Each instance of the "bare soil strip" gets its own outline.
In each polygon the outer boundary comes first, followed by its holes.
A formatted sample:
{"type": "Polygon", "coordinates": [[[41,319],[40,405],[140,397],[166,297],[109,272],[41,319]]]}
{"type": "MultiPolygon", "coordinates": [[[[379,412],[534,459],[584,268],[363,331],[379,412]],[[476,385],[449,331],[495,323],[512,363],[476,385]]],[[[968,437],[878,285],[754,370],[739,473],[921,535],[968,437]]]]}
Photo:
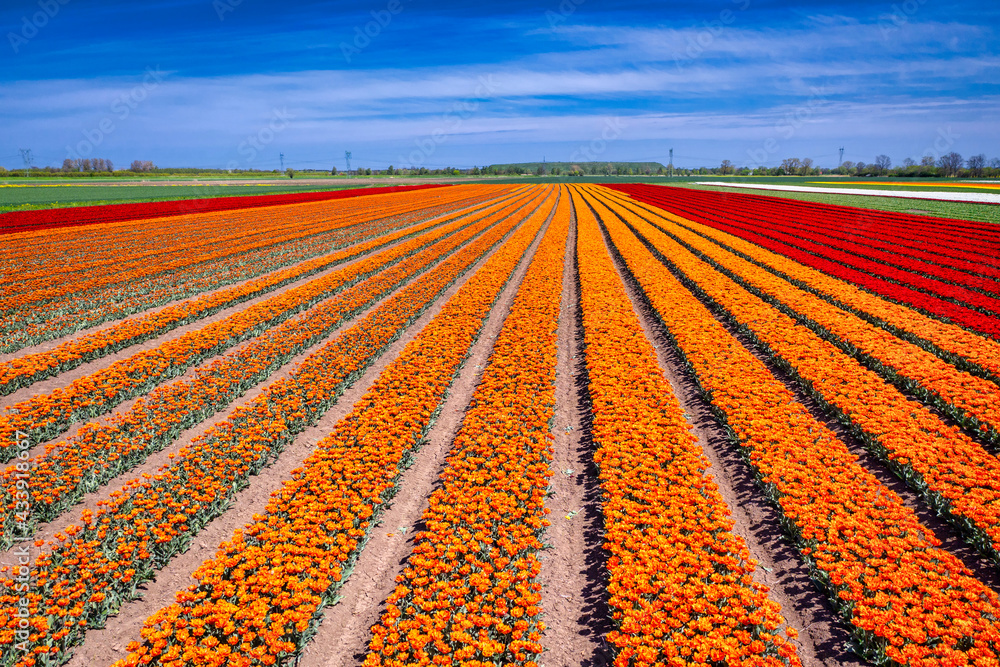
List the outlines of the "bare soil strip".
{"type": "MultiPolygon", "coordinates": [[[[336,422],[346,416],[383,370],[439,311],[441,307],[497,249],[493,249],[454,284],[374,362],[354,384],[344,391],[335,405],[312,427],[299,434],[292,446],[258,476],[249,478],[250,485],[236,496],[230,509],[207,525],[196,537],[190,549],[157,572],[156,579],[143,585],[144,598],[123,605],[117,616],[109,619],[105,629],[88,631],[85,642],[75,649],[73,658],[66,664],[70,667],[88,667],[111,664],[127,655],[127,642],[140,639],[139,632],[147,618],[157,610],[174,602],[176,593],[194,582],[191,574],[206,560],[214,556],[220,543],[231,538],[234,531],[252,522],[254,514],[264,512],[268,499],[312,453],[317,442],[331,431],[336,422]]],[[[151,472],[168,460],[167,456],[192,440],[185,433],[175,446],[150,457],[140,470],[133,471],[129,478],[151,472]]],[[[264,383],[250,391],[238,403],[244,404],[260,394],[266,386],[289,373],[297,364],[314,350],[314,346],[293,359],[264,383]]],[[[371,310],[397,292],[399,288],[344,325],[350,326],[364,318],[371,310]]],[[[211,425],[205,422],[200,429],[192,429],[192,437],[205,431],[211,425]]],[[[223,415],[214,417],[212,424],[227,416],[235,408],[235,404],[223,415]]],[[[367,571],[360,560],[356,570],[358,577],[367,571]]],[[[339,333],[339,328],[316,346],[325,344],[339,333]]],[[[448,419],[447,409],[439,418],[439,424],[448,419]]],[[[374,547],[377,540],[373,538],[364,552],[374,547]]],[[[367,634],[369,626],[361,628],[367,634]]]]}
{"type": "MultiPolygon", "coordinates": [[[[417,454],[415,462],[402,476],[397,494],[358,559],[353,573],[341,589],[339,603],[326,609],[318,632],[301,656],[297,667],[346,667],[360,664],[371,638],[370,627],[377,623],[384,611],[384,602],[396,587],[396,577],[400,574],[413,547],[413,537],[421,528],[420,519],[428,504],[428,498],[438,482],[454,437],[461,426],[465,412],[492,351],[495,339],[502,327],[521,282],[556,209],[557,202],[497,301],[462,369],[450,388],[438,419],[428,435],[428,441],[417,454]]],[[[436,303],[435,314],[454,292],[455,288],[436,303]]]]}
{"type": "Polygon", "coordinates": [[[627,268],[615,262],[647,337],[656,347],[660,365],[680,402],[706,457],[711,461],[710,472],[731,511],[734,524],[732,532],[742,538],[759,564],[754,579],[770,588],[769,597],[780,605],[787,625],[799,631],[799,639],[793,640],[803,664],[830,667],[848,665],[861,667],[868,664],[846,649],[851,635],[812,581],[795,548],[785,540],[778,511],[763,497],[750,469],[731,445],[669,343],[667,334],[638,288],[628,277],[627,268]]]}
{"type": "Polygon", "coordinates": [[[546,503],[551,524],[544,537],[548,547],[540,556],[542,566],[539,579],[543,585],[541,605],[546,625],[541,642],[546,651],[538,662],[545,667],[603,667],[611,664],[613,652],[604,638],[612,628],[607,603],[606,555],[603,549],[603,525],[599,482],[593,460],[593,443],[590,437],[590,409],[583,344],[576,260],[576,224],[574,215],[567,248],[558,339],[555,419],[550,499],[546,503]]]}

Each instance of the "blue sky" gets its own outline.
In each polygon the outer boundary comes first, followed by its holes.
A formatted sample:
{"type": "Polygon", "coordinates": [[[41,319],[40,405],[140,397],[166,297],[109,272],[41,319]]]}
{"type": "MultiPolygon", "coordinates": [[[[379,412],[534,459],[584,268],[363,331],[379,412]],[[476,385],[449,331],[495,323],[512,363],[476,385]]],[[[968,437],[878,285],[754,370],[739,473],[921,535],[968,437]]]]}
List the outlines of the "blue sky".
{"type": "Polygon", "coordinates": [[[666,160],[671,147],[678,166],[713,166],[727,158],[739,166],[774,165],[786,157],[813,158],[818,164],[836,166],[840,146],[846,160],[871,162],[881,152],[895,161],[951,151],[1000,157],[1000,9],[995,2],[942,1],[794,3],[771,0],[722,0],[696,3],[582,0],[488,3],[417,0],[357,0],[350,2],[235,0],[5,0],[0,8],[0,165],[19,166],[18,148],[31,148],[37,165],[59,165],[65,157],[106,157],[122,167],[139,158],[161,165],[277,169],[281,152],[292,168],[344,168],[344,150],[353,151],[352,166],[458,166],[532,160],[666,160]]]}

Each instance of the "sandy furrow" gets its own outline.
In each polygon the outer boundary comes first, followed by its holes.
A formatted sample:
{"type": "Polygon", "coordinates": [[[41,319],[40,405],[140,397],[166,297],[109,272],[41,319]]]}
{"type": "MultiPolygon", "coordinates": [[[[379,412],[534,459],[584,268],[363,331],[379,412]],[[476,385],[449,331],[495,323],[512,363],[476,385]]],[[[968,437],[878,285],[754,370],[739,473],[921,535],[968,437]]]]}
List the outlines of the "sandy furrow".
{"type": "Polygon", "coordinates": [[[759,565],[754,579],[770,588],[769,597],[779,604],[787,625],[799,631],[799,639],[792,640],[804,665],[831,667],[847,665],[860,667],[867,664],[845,648],[851,636],[812,581],[795,548],[785,540],[778,512],[761,494],[749,468],[732,447],[704,400],[699,397],[695,384],[668,343],[668,335],[652,312],[643,294],[628,278],[627,269],[616,260],[616,265],[647,337],[655,344],[660,365],[682,407],[702,450],[711,463],[710,474],[731,511],[734,524],[732,532],[742,538],[759,565]]]}
{"type": "MultiPolygon", "coordinates": [[[[192,574],[206,560],[214,556],[220,542],[231,538],[233,532],[251,522],[254,514],[263,512],[271,494],[280,489],[282,485],[313,451],[315,444],[333,429],[334,424],[348,414],[357,400],[361,398],[384,369],[440,310],[442,306],[494,252],[494,248],[457,281],[440,297],[348,388],[317,424],[298,435],[293,445],[259,476],[251,477],[249,486],[238,494],[229,510],[211,522],[197,535],[188,552],[178,556],[156,574],[156,579],[143,585],[144,598],[123,605],[118,615],[109,620],[105,629],[89,631],[84,644],[75,649],[74,656],[67,664],[71,667],[107,665],[127,656],[125,647],[128,641],[139,640],[139,631],[147,618],[157,610],[174,602],[176,593],[192,583],[192,574]]],[[[314,347],[283,366],[280,373],[269,378],[268,384],[288,374],[314,347]]],[[[247,402],[264,390],[267,384],[257,387],[240,400],[240,404],[247,402]]],[[[350,326],[364,318],[378,303],[344,324],[350,326]]],[[[339,328],[318,345],[326,344],[340,332],[339,328]]],[[[147,473],[154,468],[151,457],[143,467],[147,473]]],[[[165,462],[168,453],[164,451],[154,456],[165,462]]],[[[443,413],[438,422],[447,420],[448,415],[443,413]]],[[[217,415],[212,422],[222,420],[217,415]]],[[[399,291],[395,289],[386,299],[399,291]]],[[[231,406],[227,416],[236,406],[231,406]]]]}
{"type": "MultiPolygon", "coordinates": [[[[326,609],[319,631],[298,660],[298,667],[342,667],[360,665],[371,637],[370,627],[378,621],[384,611],[384,602],[396,587],[396,576],[402,572],[405,561],[413,547],[413,535],[421,528],[417,524],[428,505],[427,500],[439,479],[453,439],[461,426],[464,414],[492,351],[494,342],[501,329],[528,267],[556,209],[556,204],[494,306],[460,373],[451,386],[439,416],[412,466],[403,474],[397,494],[358,559],[353,573],[339,592],[341,599],[338,604],[326,609]]],[[[435,312],[454,293],[456,289],[437,302],[435,312]]]]}
{"type": "Polygon", "coordinates": [[[542,566],[539,581],[543,584],[541,605],[546,625],[541,641],[545,651],[539,663],[545,667],[603,667],[611,664],[612,650],[603,637],[612,629],[607,601],[606,553],[603,549],[603,525],[600,487],[593,459],[594,446],[589,434],[591,413],[587,384],[576,261],[576,222],[574,216],[567,247],[558,338],[556,394],[551,490],[546,506],[552,511],[544,538],[548,548],[539,556],[542,566]]]}

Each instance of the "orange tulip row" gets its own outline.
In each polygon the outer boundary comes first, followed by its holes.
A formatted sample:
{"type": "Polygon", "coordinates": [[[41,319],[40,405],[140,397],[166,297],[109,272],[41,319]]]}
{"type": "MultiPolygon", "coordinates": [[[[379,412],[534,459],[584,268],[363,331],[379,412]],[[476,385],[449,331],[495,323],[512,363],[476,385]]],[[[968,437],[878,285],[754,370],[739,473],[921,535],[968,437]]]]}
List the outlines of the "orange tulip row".
{"type": "Polygon", "coordinates": [[[810,395],[833,410],[842,423],[926,499],[932,507],[953,522],[971,544],[987,556],[1000,562],[1000,461],[956,427],[944,423],[931,410],[908,397],[833,345],[692,255],[663,233],[628,211],[623,216],[707,297],[735,322],[763,343],[777,361],[785,366],[810,395]]]}
{"type": "Polygon", "coordinates": [[[453,282],[531,213],[523,208],[504,225],[494,228],[390,298],[362,320],[312,354],[287,377],[272,383],[262,394],[182,450],[174,463],[123,487],[97,514],[83,512],[82,527],[75,526],[59,535],[27,571],[33,586],[23,597],[14,578],[4,579],[0,596],[0,645],[5,664],[31,665],[43,659],[61,663],[88,626],[100,624],[126,600],[136,597],[136,587],[183,549],[206,523],[225,511],[238,491],[307,426],[314,423],[362,371],[453,282]],[[15,630],[18,615],[27,608],[28,630],[15,630]],[[18,642],[29,649],[26,654],[10,650],[18,642]]]}
{"type": "Polygon", "coordinates": [[[406,460],[419,446],[432,425],[451,384],[499,294],[540,229],[551,208],[550,203],[537,210],[457,292],[422,331],[384,371],[345,419],[341,420],[282,489],[272,494],[265,513],[221,546],[216,556],[203,564],[194,575],[199,583],[178,594],[176,603],[150,616],[141,632],[143,641],[129,644],[129,655],[115,665],[272,665],[301,650],[325,605],[333,600],[397,485],[406,460]]]}
{"type": "MultiPolygon", "coordinates": [[[[372,210],[362,214],[369,224],[356,224],[358,220],[352,219],[352,226],[326,236],[302,242],[291,241],[279,249],[252,256],[244,254],[216,264],[201,265],[169,273],[143,281],[135,280],[127,273],[120,275],[124,281],[95,292],[81,294],[69,289],[66,298],[15,312],[0,319],[7,332],[3,337],[5,351],[13,351],[26,345],[56,337],[208,290],[214,289],[278,269],[285,265],[327,253],[332,249],[395,228],[426,218],[413,212],[378,221],[382,216],[377,200],[370,203],[372,210]]],[[[417,192],[410,196],[409,207],[417,212],[425,203],[417,192]]],[[[316,204],[311,212],[314,217],[325,220],[323,208],[316,204]]]]}
{"type": "Polygon", "coordinates": [[[732,235],[674,215],[659,208],[630,200],[637,207],[670,220],[759,265],[794,284],[819,296],[837,306],[928,350],[967,371],[1000,382],[1000,342],[923,314],[915,310],[882,298],[846,281],[831,276],[732,235]]]}
{"type": "Polygon", "coordinates": [[[162,309],[155,313],[125,321],[113,327],[69,341],[47,351],[22,356],[0,364],[0,393],[8,393],[73,368],[85,362],[125,348],[244,301],[254,298],[312,274],[326,270],[341,263],[355,259],[390,244],[406,240],[426,231],[470,215],[494,210],[509,199],[505,199],[499,204],[485,204],[466,209],[392,233],[386,230],[377,238],[338,252],[311,259],[252,281],[162,309]]]}
{"type": "MultiPolygon", "coordinates": [[[[323,277],[315,279],[279,295],[147,351],[140,352],[45,395],[38,395],[14,405],[10,412],[0,418],[0,442],[8,442],[8,446],[0,449],[0,457],[9,458],[17,448],[10,444],[16,431],[26,432],[33,442],[41,442],[64,431],[72,422],[102,414],[124,400],[143,393],[163,381],[181,374],[188,368],[281,322],[380,270],[397,262],[426,246],[473,223],[469,218],[462,218],[323,277]]],[[[505,207],[500,207],[487,217],[494,221],[505,216],[524,203],[520,198],[505,207]]]]}
{"type": "Polygon", "coordinates": [[[592,199],[615,247],[641,287],[721,422],[728,428],[763,489],[783,514],[786,529],[801,548],[802,557],[851,628],[858,649],[875,664],[942,665],[996,665],[1000,659],[1000,598],[946,551],[894,492],[879,483],[824,423],[819,422],[754,355],[744,348],[617,217],[630,214],[614,203],[611,209],[592,199]]]}
{"type": "Polygon", "coordinates": [[[608,552],[610,607],[617,628],[607,638],[617,648],[616,665],[666,664],[801,665],[794,646],[780,633],[780,607],[768,597],[768,588],[752,580],[756,564],[742,539],[733,534],[729,509],[707,471],[709,465],[642,329],[609,255],[593,214],[582,198],[576,200],[580,299],[593,422],[591,428],[604,498],[605,548],[608,552]]]}
{"type": "Polygon", "coordinates": [[[662,236],[665,252],[673,258],[675,252],[687,258],[686,249],[758,296],[764,299],[849,354],[858,356],[869,368],[882,375],[904,390],[919,395],[921,399],[944,411],[965,427],[971,434],[995,441],[1000,440],[1000,385],[960,370],[925,349],[901,339],[851,313],[724,249],[663,216],[655,216],[625,201],[618,204],[667,233],[676,243],[668,241],[662,236]]]}
{"type": "MultiPolygon", "coordinates": [[[[356,199],[345,206],[337,207],[337,216],[332,219],[327,215],[316,217],[316,207],[287,207],[275,216],[251,217],[251,212],[241,211],[231,214],[222,223],[209,226],[204,218],[189,219],[186,225],[168,224],[166,229],[158,231],[160,246],[142,249],[122,246],[113,235],[103,235],[100,260],[77,258],[66,251],[59,267],[54,270],[44,266],[34,270],[22,270],[11,276],[10,289],[5,290],[6,299],[0,300],[0,312],[7,311],[12,299],[16,307],[47,301],[52,297],[61,297],[69,290],[80,293],[122,282],[122,276],[129,275],[129,282],[140,282],[148,277],[185,270],[201,263],[207,263],[235,254],[246,254],[252,257],[255,251],[282,247],[290,238],[300,243],[319,235],[334,234],[345,228],[357,226],[354,215],[368,212],[372,202],[362,209],[356,199]],[[117,250],[118,262],[109,261],[108,250],[117,250]]],[[[399,199],[387,196],[379,209],[386,217],[411,210],[410,206],[399,206],[399,199]]]]}
{"type": "Polygon", "coordinates": [[[173,383],[146,396],[124,414],[116,416],[107,424],[87,424],[70,440],[48,448],[44,454],[7,468],[0,477],[0,498],[4,531],[0,548],[31,535],[37,522],[51,521],[83,496],[142,462],[150,454],[174,440],[180,432],[204,420],[274,372],[289,359],[320,340],[347,319],[513,213],[516,205],[482,218],[458,231],[446,228],[411,242],[417,247],[430,246],[389,268],[378,255],[361,262],[356,271],[373,277],[308,310],[301,316],[265,332],[246,346],[198,369],[194,378],[173,383]],[[31,490],[31,502],[20,507],[17,492],[26,481],[31,490]],[[30,471],[21,472],[26,463],[30,471]]]}
{"type": "Polygon", "coordinates": [[[449,453],[440,481],[421,520],[428,527],[415,535],[415,545],[380,622],[374,627],[364,667],[397,667],[434,664],[488,665],[507,664],[535,667],[534,659],[541,653],[540,586],[536,579],[541,567],[536,552],[543,547],[539,538],[546,525],[544,502],[548,484],[555,397],[555,361],[564,261],[572,210],[565,192],[518,291],[449,453]]]}

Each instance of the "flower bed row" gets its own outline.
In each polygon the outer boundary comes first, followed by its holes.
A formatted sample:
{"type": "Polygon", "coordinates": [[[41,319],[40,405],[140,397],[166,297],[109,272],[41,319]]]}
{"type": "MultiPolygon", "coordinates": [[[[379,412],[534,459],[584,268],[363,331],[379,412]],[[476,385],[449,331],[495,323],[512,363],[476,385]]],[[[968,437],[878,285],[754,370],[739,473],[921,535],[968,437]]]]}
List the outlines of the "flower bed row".
{"type": "MultiPolygon", "coordinates": [[[[0,214],[0,235],[65,227],[107,223],[195,213],[262,207],[304,202],[323,201],[374,194],[371,188],[357,188],[334,191],[239,197],[227,197],[128,204],[118,204],[11,212],[0,214]]],[[[377,189],[377,193],[408,191],[442,187],[441,183],[410,186],[394,186],[377,189]]]]}
{"type": "Polygon", "coordinates": [[[1000,234],[993,224],[965,220],[923,216],[789,199],[738,192],[716,192],[632,184],[610,186],[610,187],[642,196],[654,196],[670,199],[682,198],[703,207],[712,208],[717,206],[720,198],[727,202],[726,209],[761,212],[769,218],[808,224],[820,223],[824,229],[834,229],[869,238],[898,241],[913,247],[930,248],[957,257],[979,260],[992,267],[1000,267],[1000,234]]]}
{"type": "Polygon", "coordinates": [[[742,539],[733,534],[727,505],[706,472],[709,465],[660,366],[605,247],[594,213],[582,199],[577,199],[579,285],[589,390],[593,408],[592,431],[604,500],[605,548],[610,552],[608,592],[616,628],[608,638],[618,651],[615,665],[666,664],[715,664],[802,665],[793,646],[780,633],[780,607],[768,598],[768,588],[752,580],[756,564],[742,539]]]}
{"type": "MultiPolygon", "coordinates": [[[[163,304],[254,277],[312,257],[326,254],[337,247],[435,216],[434,208],[424,211],[429,195],[412,195],[406,209],[397,209],[395,214],[387,217],[382,198],[370,198],[367,208],[346,218],[337,210],[324,212],[322,208],[309,208],[297,214],[341,219],[340,228],[303,240],[293,231],[284,245],[266,248],[259,252],[229,254],[217,262],[205,263],[141,280],[124,273],[105,288],[82,294],[73,289],[66,290],[64,297],[13,312],[2,318],[4,347],[9,351],[18,349],[36,340],[46,340],[163,304]]],[[[280,219],[293,213],[279,208],[268,219],[280,219]]],[[[449,210],[463,206],[460,197],[453,197],[458,200],[449,210]]],[[[260,224],[252,221],[244,224],[260,224]]]]}
{"type": "Polygon", "coordinates": [[[1000,597],[976,578],[925,529],[894,492],[880,484],[822,422],[817,421],[783,384],[715,319],[711,312],[663,266],[615,215],[628,215],[613,204],[615,212],[594,201],[609,237],[653,308],[720,421],[727,426],[766,495],[781,511],[785,528],[800,549],[803,560],[852,631],[857,651],[876,664],[967,665],[994,664],[1000,657],[1000,597]]]}
{"type": "Polygon", "coordinates": [[[754,294],[796,320],[895,384],[903,390],[919,396],[923,401],[947,413],[972,435],[996,442],[1000,439],[1000,387],[995,382],[963,372],[934,354],[825,301],[754,264],[731,253],[666,218],[652,216],[630,203],[618,203],[624,208],[638,215],[669,236],[676,245],[659,236],[654,242],[660,251],[672,258],[685,255],[687,250],[754,294]]]}
{"type": "MultiPolygon", "coordinates": [[[[0,665],[31,665],[33,655],[57,663],[67,660],[69,647],[81,640],[86,627],[100,626],[123,602],[136,597],[136,587],[187,546],[198,531],[212,519],[225,511],[236,493],[306,427],[315,423],[349,385],[451,284],[503,238],[506,230],[494,228],[379,306],[375,311],[309,356],[290,375],[269,385],[262,394],[183,450],[174,462],[149,478],[130,483],[96,514],[84,512],[82,526],[68,529],[70,540],[59,534],[24,575],[35,584],[23,598],[13,577],[4,580],[0,603],[0,665]],[[28,628],[15,630],[14,619],[26,609],[28,628]],[[27,647],[27,654],[12,650],[18,644],[27,647]]],[[[517,224],[529,215],[523,210],[511,224],[517,224]]]]}
{"type": "MultiPolygon", "coordinates": [[[[646,213],[672,222],[740,257],[839,307],[916,344],[972,374],[1000,382],[1000,343],[956,326],[925,315],[913,309],[882,298],[841,279],[829,275],[749,242],[739,237],[672,214],[660,208],[629,199],[627,201],[646,213]]],[[[613,199],[618,193],[604,191],[613,199]]]]}
{"type": "Polygon", "coordinates": [[[5,542],[32,536],[36,522],[51,521],[83,496],[142,462],[150,454],[174,440],[180,432],[204,420],[265,379],[289,359],[320,340],[346,320],[516,211],[491,215],[450,235],[388,269],[373,260],[365,274],[375,276],[316,306],[299,317],[267,331],[246,346],[198,370],[194,378],[173,383],[144,397],[129,411],[112,419],[109,424],[86,424],[75,437],[26,462],[30,469],[27,474],[12,465],[0,477],[0,498],[5,542]],[[30,509],[18,511],[17,489],[25,480],[31,490],[30,509]]]}
{"type": "Polygon", "coordinates": [[[691,282],[693,288],[759,341],[774,359],[789,370],[805,391],[835,414],[864,444],[959,529],[976,549],[1000,563],[1000,461],[954,426],[947,425],[925,406],[908,398],[877,375],[805,327],[684,250],[664,234],[627,211],[623,217],[660,252],[660,256],[691,282]]]}
{"type": "Polygon", "coordinates": [[[293,282],[362,256],[391,244],[399,242],[469,215],[492,211],[503,204],[490,204],[477,207],[472,211],[464,210],[396,232],[384,234],[375,239],[338,252],[308,260],[261,278],[186,302],[167,307],[155,313],[125,321],[113,327],[69,341],[47,351],[25,355],[0,364],[0,393],[9,393],[43,379],[76,367],[85,362],[123,349],[224,309],[274,290],[293,282]]]}
{"type": "Polygon", "coordinates": [[[354,198],[349,207],[343,204],[322,208],[315,206],[284,207],[263,211],[252,209],[222,216],[187,216],[143,225],[152,229],[147,237],[136,233],[91,235],[86,242],[72,238],[39,243],[38,254],[29,258],[12,253],[5,253],[16,269],[4,275],[5,299],[0,301],[0,308],[43,302],[69,293],[80,294],[123,282],[139,283],[159,275],[221,266],[239,256],[255,259],[275,250],[326,238],[328,243],[345,229],[359,226],[373,209],[386,217],[408,212],[414,202],[430,199],[425,196],[406,195],[380,198],[354,198]],[[61,251],[58,264],[38,261],[38,255],[46,256],[45,249],[61,251]],[[98,248],[91,248],[95,236],[101,240],[98,248]]]}
{"type": "Polygon", "coordinates": [[[451,448],[439,482],[420,521],[427,527],[414,535],[415,544],[379,623],[374,627],[364,667],[430,664],[495,664],[535,666],[535,658],[541,653],[540,564],[536,552],[543,547],[539,538],[546,525],[544,503],[551,459],[550,428],[554,418],[556,344],[564,261],[571,216],[569,197],[565,193],[518,291],[451,448]]]}
{"type": "MultiPolygon", "coordinates": [[[[466,218],[433,230],[324,277],[318,278],[259,304],[163,344],[151,350],[140,352],[45,395],[40,395],[14,405],[0,420],[0,441],[18,431],[28,433],[32,442],[41,442],[64,431],[72,422],[102,414],[123,401],[146,392],[166,379],[180,375],[188,368],[244,340],[252,337],[381,269],[399,261],[441,238],[473,223],[466,218]]],[[[525,202],[518,201],[487,216],[495,220],[508,214],[525,202]]],[[[9,459],[16,448],[11,445],[0,450],[0,455],[9,459]]]]}
{"type": "MultiPolygon", "coordinates": [[[[661,199],[648,197],[644,194],[631,193],[633,196],[675,212],[695,221],[735,235],[831,275],[848,281],[890,299],[919,308],[926,312],[996,338],[1000,340],[1000,318],[982,313],[969,306],[946,300],[939,295],[922,291],[915,285],[894,281],[881,276],[892,271],[880,265],[875,275],[846,264],[802,250],[793,244],[786,243],[766,234],[757,233],[761,228],[760,222],[755,222],[752,214],[739,214],[748,224],[737,226],[723,219],[713,211],[661,199]]],[[[970,299],[981,300],[988,297],[975,293],[970,299]]],[[[942,291],[948,291],[955,286],[942,285],[942,291]]],[[[729,215],[736,216],[736,212],[728,211],[729,215]]]]}
{"type": "Polygon", "coordinates": [[[311,636],[325,606],[332,602],[396,487],[403,468],[431,428],[446,394],[500,293],[540,229],[550,207],[541,208],[466,282],[422,331],[384,371],[348,416],[341,420],[282,489],[271,495],[266,511],[219,548],[217,555],[203,564],[194,575],[199,583],[178,594],[176,603],[150,616],[141,632],[143,642],[129,644],[129,654],[118,666],[144,664],[169,666],[206,663],[223,658],[233,665],[273,665],[300,651],[311,636]]]}

